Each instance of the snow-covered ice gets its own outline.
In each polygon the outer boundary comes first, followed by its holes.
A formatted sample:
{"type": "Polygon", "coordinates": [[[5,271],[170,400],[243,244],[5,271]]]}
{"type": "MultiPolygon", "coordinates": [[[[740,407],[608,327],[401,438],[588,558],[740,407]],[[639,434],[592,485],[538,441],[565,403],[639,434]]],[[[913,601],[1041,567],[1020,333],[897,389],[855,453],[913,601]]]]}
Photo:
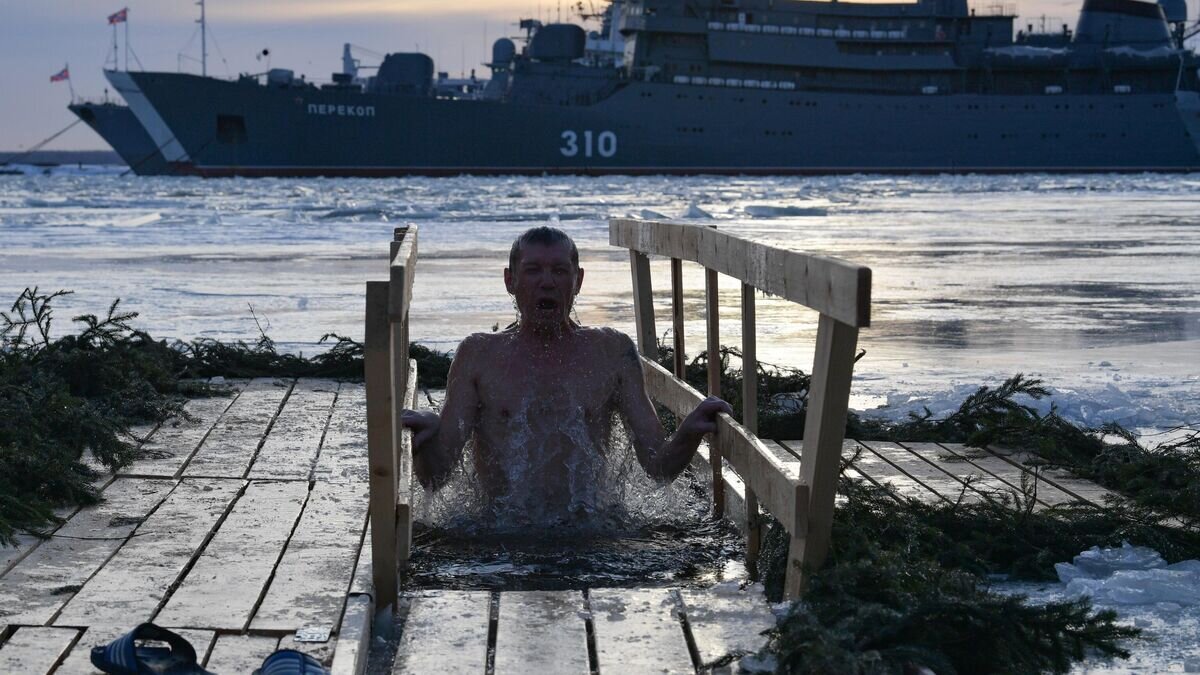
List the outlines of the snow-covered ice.
{"type": "Polygon", "coordinates": [[[1148,641],[1124,645],[1134,653],[1130,660],[1105,661],[1092,658],[1071,671],[1076,674],[1200,672],[1200,560],[1189,560],[1168,564],[1155,550],[1126,543],[1121,548],[1093,548],[1078,554],[1071,563],[1059,563],[1054,566],[1061,582],[1056,584],[1000,583],[994,588],[1000,592],[1025,594],[1035,603],[1089,597],[1097,608],[1111,608],[1117,612],[1120,622],[1140,628],[1148,641]]]}

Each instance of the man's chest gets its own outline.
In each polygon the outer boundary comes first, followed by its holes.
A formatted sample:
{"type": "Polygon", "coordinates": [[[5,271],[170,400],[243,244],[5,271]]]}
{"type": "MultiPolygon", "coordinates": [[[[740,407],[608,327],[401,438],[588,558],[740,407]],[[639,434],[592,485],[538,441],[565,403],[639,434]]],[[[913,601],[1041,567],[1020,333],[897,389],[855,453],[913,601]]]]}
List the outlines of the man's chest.
{"type": "Polygon", "coordinates": [[[518,416],[535,418],[541,415],[576,415],[581,413],[589,417],[606,413],[611,407],[617,387],[617,375],[610,370],[598,369],[588,371],[566,363],[564,367],[545,366],[520,368],[513,364],[498,364],[496,368],[482,374],[477,381],[481,411],[486,417],[497,416],[504,418],[518,416]]]}

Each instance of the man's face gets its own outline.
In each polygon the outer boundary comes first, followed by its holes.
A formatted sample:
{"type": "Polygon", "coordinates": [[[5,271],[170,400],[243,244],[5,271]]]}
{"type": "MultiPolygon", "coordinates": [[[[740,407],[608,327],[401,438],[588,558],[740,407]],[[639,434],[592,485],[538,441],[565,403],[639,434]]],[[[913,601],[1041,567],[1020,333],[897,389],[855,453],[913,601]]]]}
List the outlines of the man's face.
{"type": "Polygon", "coordinates": [[[504,276],[507,289],[515,298],[522,323],[548,327],[566,324],[575,297],[581,285],[584,271],[572,264],[569,243],[562,242],[553,245],[530,244],[521,247],[519,262],[516,269],[506,269],[504,276]]]}

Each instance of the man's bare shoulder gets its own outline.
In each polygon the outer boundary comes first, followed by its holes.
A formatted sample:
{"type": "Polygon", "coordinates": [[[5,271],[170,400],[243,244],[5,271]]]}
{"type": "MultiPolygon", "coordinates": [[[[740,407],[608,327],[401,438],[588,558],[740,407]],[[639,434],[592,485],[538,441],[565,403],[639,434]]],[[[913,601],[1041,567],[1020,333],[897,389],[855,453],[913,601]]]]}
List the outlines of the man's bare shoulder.
{"type": "Polygon", "coordinates": [[[470,334],[461,341],[455,352],[454,361],[465,365],[472,364],[485,355],[493,352],[511,340],[511,336],[504,333],[478,333],[470,334]]]}
{"type": "Polygon", "coordinates": [[[634,345],[631,337],[620,331],[610,327],[581,327],[577,329],[582,337],[608,348],[623,350],[630,346],[634,345]]]}
{"type": "Polygon", "coordinates": [[[604,354],[608,358],[632,367],[640,367],[640,362],[638,350],[631,337],[624,333],[615,329],[607,327],[596,327],[580,329],[586,332],[587,337],[598,347],[598,351],[604,354]]]}

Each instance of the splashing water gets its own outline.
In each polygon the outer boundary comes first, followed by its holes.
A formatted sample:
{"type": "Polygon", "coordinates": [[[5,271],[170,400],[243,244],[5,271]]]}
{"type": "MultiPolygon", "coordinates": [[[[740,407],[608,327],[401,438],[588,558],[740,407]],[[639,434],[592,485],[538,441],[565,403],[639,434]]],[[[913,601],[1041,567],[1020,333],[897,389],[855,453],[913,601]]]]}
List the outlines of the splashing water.
{"type": "Polygon", "coordinates": [[[638,463],[629,434],[615,414],[603,424],[588,424],[581,406],[568,407],[576,412],[548,419],[538,417],[538,407],[531,402],[513,414],[515,431],[503,446],[496,477],[481,476],[474,442],[467,447],[453,477],[436,493],[419,490],[415,499],[417,527],[408,578],[409,588],[502,589],[559,589],[663,583],[697,585],[744,574],[736,562],[742,558],[741,540],[728,524],[710,519],[710,498],[702,484],[687,472],[665,486],[650,478],[638,463]],[[502,490],[484,487],[490,481],[504,486],[502,490]]]}

